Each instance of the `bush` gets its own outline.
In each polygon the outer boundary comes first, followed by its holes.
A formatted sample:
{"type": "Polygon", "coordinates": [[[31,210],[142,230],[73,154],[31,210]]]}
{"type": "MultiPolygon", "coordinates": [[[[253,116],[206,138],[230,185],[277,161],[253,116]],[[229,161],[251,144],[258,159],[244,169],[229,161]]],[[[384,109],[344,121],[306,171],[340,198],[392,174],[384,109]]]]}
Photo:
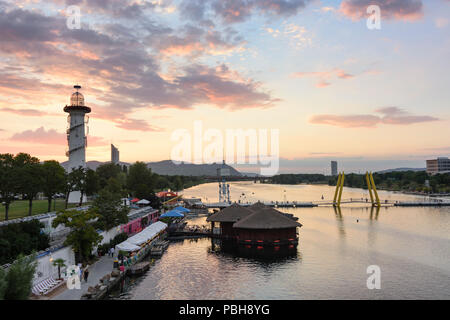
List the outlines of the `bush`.
{"type": "Polygon", "coordinates": [[[37,261],[35,260],[35,256],[34,254],[27,257],[20,255],[18,258],[9,268],[5,278],[7,283],[4,295],[4,300],[24,300],[28,299],[31,293],[32,286],[34,274],[37,266],[37,261]]]}
{"type": "Polygon", "coordinates": [[[43,224],[37,220],[32,220],[24,222],[10,224],[0,228],[0,264],[10,263],[16,259],[20,254],[27,255],[34,251],[46,250],[49,246],[49,236],[41,231],[43,224]]]}

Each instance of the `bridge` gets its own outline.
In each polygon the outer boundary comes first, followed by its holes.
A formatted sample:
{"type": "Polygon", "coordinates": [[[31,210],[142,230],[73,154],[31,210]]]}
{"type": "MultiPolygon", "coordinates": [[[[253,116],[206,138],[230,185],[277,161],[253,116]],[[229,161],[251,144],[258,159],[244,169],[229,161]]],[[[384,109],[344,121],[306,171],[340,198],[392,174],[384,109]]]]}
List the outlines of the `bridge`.
{"type": "MultiPolygon", "coordinates": [[[[336,206],[333,200],[322,200],[320,201],[305,202],[299,201],[259,201],[265,205],[276,208],[309,208],[321,206],[336,206]]],[[[399,206],[397,207],[409,207],[432,206],[450,206],[450,201],[441,201],[437,200],[433,201],[409,201],[409,202],[394,200],[380,200],[380,206],[387,207],[399,206]]],[[[341,199],[340,204],[362,204],[372,206],[370,199],[360,198],[350,198],[348,199],[341,199]]],[[[222,209],[230,206],[232,203],[220,202],[213,203],[205,203],[204,205],[209,209],[222,209]]],[[[237,203],[244,207],[252,205],[257,202],[248,202],[244,203],[237,203]]]]}
{"type": "MultiPolygon", "coordinates": [[[[382,206],[414,207],[427,206],[450,206],[450,201],[445,201],[441,199],[435,199],[427,201],[411,201],[407,202],[403,201],[390,199],[380,200],[372,173],[373,172],[366,172],[365,181],[367,183],[370,199],[370,203],[368,198],[356,198],[342,199],[345,176],[345,172],[339,173],[333,200],[312,201],[308,202],[302,201],[259,201],[268,207],[283,208],[300,208],[304,207],[308,208],[322,206],[331,206],[339,208],[341,204],[362,204],[380,208],[382,206]]],[[[232,201],[223,202],[207,203],[203,205],[209,209],[222,209],[230,206],[232,201]]],[[[244,207],[253,205],[255,203],[249,202],[240,202],[239,200],[238,204],[244,207]]]]}

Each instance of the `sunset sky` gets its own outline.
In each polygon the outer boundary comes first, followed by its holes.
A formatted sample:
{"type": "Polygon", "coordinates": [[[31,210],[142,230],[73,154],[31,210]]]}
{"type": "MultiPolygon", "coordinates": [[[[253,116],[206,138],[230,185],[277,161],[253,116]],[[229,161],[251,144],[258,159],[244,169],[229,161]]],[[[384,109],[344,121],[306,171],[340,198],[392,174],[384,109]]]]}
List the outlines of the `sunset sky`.
{"type": "Polygon", "coordinates": [[[164,0],[157,1],[131,0],[35,0],[13,1],[0,0],[0,153],[28,152],[42,160],[53,159],[65,161],[67,116],[62,109],[68,103],[75,84],[81,84],[86,103],[93,110],[90,115],[87,160],[110,161],[110,142],[120,149],[121,162],[168,160],[175,142],[171,141],[173,131],[182,127],[192,132],[194,120],[202,120],[205,129],[280,129],[281,172],[316,172],[329,174],[329,160],[339,160],[340,169],[354,172],[402,167],[425,167],[425,159],[450,154],[450,0],[344,0],[340,1],[298,0],[164,0]],[[381,7],[381,30],[368,30],[366,9],[372,3],[381,7]],[[69,5],[78,5],[81,12],[81,29],[69,29],[66,24],[69,5]]]}

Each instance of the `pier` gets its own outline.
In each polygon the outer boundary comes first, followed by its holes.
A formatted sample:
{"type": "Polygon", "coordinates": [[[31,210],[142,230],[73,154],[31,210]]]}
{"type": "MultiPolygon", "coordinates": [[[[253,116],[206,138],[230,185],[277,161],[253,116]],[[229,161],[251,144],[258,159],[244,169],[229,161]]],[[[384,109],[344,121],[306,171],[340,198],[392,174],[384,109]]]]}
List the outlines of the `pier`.
{"type": "MultiPolygon", "coordinates": [[[[260,201],[265,205],[270,207],[279,208],[311,208],[321,206],[334,206],[334,200],[320,200],[318,201],[307,202],[295,201],[260,201]]],[[[436,206],[450,206],[450,201],[437,200],[427,201],[413,201],[405,202],[407,201],[389,200],[380,200],[380,206],[388,206],[411,207],[418,207],[425,206],[429,207],[436,206]]],[[[342,199],[339,204],[364,204],[370,206],[372,206],[370,199],[360,198],[352,198],[348,199],[342,199]]],[[[216,202],[214,203],[204,203],[205,207],[209,209],[221,209],[226,208],[232,205],[231,203],[221,202],[216,202]]],[[[248,202],[246,203],[240,203],[238,204],[244,207],[251,206],[257,202],[248,202]]]]}

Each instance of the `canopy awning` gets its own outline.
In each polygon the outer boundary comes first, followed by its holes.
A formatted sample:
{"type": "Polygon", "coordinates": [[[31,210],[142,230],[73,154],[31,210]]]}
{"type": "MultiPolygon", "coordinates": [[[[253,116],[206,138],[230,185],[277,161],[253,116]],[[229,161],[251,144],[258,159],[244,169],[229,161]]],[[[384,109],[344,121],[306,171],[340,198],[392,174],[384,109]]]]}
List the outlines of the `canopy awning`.
{"type": "Polygon", "coordinates": [[[130,243],[126,241],[115,246],[115,250],[118,251],[126,251],[128,252],[137,251],[141,248],[140,247],[130,243]]]}
{"type": "Polygon", "coordinates": [[[135,198],[130,201],[130,202],[134,203],[139,201],[139,199],[137,198],[135,198]]]}
{"type": "Polygon", "coordinates": [[[184,214],[176,210],[172,210],[170,211],[169,211],[161,215],[160,218],[169,217],[173,217],[177,218],[180,217],[184,217],[184,214]]]}
{"type": "Polygon", "coordinates": [[[172,210],[180,211],[178,212],[185,213],[189,213],[190,211],[190,210],[184,207],[180,206],[177,207],[172,210]]]}
{"type": "Polygon", "coordinates": [[[144,204],[145,205],[150,204],[150,201],[146,200],[147,199],[143,199],[139,201],[138,200],[137,204],[144,204]]]}
{"type": "Polygon", "coordinates": [[[129,238],[125,241],[133,245],[138,246],[143,244],[150,240],[151,240],[159,233],[167,228],[167,224],[164,223],[160,221],[159,221],[152,224],[139,233],[129,238]]]}

